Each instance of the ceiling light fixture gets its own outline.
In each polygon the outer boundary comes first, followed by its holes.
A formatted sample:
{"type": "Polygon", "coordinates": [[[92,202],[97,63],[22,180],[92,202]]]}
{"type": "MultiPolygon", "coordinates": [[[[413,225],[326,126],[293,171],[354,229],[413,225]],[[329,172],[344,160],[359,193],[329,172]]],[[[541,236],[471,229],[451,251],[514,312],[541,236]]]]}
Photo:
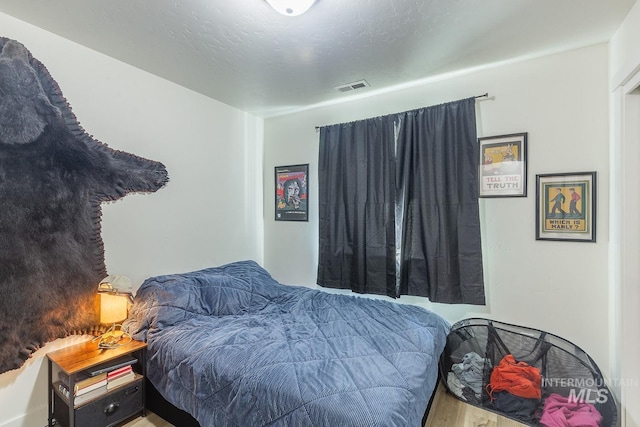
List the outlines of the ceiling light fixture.
{"type": "Polygon", "coordinates": [[[317,0],[265,0],[272,8],[281,14],[287,16],[295,16],[300,15],[307,11],[317,0]]]}

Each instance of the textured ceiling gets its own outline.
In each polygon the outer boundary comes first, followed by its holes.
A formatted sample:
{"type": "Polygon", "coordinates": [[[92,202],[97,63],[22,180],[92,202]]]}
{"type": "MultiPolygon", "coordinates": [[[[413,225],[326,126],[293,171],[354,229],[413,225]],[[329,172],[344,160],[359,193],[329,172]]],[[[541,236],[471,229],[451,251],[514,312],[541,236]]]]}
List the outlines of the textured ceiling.
{"type": "Polygon", "coordinates": [[[464,68],[524,57],[546,54],[608,41],[636,0],[319,0],[306,14],[296,17],[284,17],[275,12],[262,0],[0,0],[0,11],[255,115],[266,117],[393,86],[464,68]],[[371,87],[341,94],[334,87],[362,79],[367,80],[371,87]]]}

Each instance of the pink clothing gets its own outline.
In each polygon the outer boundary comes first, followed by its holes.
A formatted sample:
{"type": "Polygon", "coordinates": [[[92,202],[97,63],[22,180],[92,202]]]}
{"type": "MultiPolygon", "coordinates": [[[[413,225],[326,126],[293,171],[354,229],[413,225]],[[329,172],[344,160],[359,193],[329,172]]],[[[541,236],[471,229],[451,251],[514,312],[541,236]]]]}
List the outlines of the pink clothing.
{"type": "Polygon", "coordinates": [[[594,405],[584,402],[570,402],[568,398],[552,392],[545,400],[543,413],[540,422],[540,426],[551,427],[600,427],[603,418],[594,405]]]}

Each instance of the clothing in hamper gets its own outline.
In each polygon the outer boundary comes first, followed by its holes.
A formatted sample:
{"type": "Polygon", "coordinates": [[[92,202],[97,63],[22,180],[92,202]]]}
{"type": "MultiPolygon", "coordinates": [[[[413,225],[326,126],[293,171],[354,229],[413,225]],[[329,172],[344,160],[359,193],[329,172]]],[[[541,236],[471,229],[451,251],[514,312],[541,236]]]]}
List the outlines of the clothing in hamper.
{"type": "Polygon", "coordinates": [[[553,393],[545,399],[543,412],[540,421],[540,425],[546,427],[600,427],[603,419],[601,415],[594,405],[575,399],[568,398],[555,393],[553,393]]]}
{"type": "Polygon", "coordinates": [[[492,409],[529,424],[537,422],[536,412],[541,404],[541,400],[519,397],[505,391],[501,391],[494,393],[494,400],[492,403],[492,409]]]}
{"type": "Polygon", "coordinates": [[[540,399],[542,378],[539,369],[524,362],[517,362],[512,354],[508,354],[500,361],[499,365],[494,368],[491,374],[490,382],[486,387],[493,401],[493,393],[500,391],[506,391],[516,396],[525,398],[540,399]]]}
{"type": "MultiPolygon", "coordinates": [[[[542,378],[541,393],[545,397],[555,393],[561,396],[584,398],[587,402],[591,402],[602,417],[601,427],[617,427],[617,411],[616,402],[597,364],[586,352],[576,345],[558,335],[529,327],[510,324],[490,319],[470,318],[454,323],[447,338],[447,344],[440,360],[440,369],[445,387],[450,391],[449,378],[446,374],[451,371],[453,365],[461,362],[464,354],[474,352],[487,359],[484,371],[485,386],[489,384],[493,369],[510,353],[514,359],[539,369],[542,378]]],[[[480,399],[476,401],[470,395],[466,386],[462,391],[466,403],[485,409],[492,410],[510,418],[518,419],[508,413],[496,409],[489,393],[490,389],[484,388],[480,399]]],[[[541,401],[536,416],[540,418],[544,402],[541,401]]],[[[494,397],[499,391],[493,391],[494,397]]]]}
{"type": "Polygon", "coordinates": [[[481,356],[474,352],[469,352],[463,356],[461,363],[455,364],[452,367],[452,371],[458,378],[462,386],[466,386],[472,389],[476,397],[479,398],[483,387],[483,372],[485,361],[481,356]]]}

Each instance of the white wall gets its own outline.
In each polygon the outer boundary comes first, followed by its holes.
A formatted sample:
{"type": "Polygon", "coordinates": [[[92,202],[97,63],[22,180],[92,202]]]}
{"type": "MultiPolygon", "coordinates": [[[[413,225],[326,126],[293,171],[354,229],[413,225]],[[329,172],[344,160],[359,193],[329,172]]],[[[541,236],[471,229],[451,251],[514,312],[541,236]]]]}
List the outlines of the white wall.
{"type": "Polygon", "coordinates": [[[640,279],[640,267],[638,263],[640,231],[637,220],[640,206],[637,197],[628,197],[635,193],[640,183],[640,173],[637,166],[640,161],[640,53],[640,3],[636,3],[610,42],[610,81],[612,109],[611,168],[611,228],[610,271],[613,344],[611,348],[614,355],[612,366],[612,377],[620,379],[619,385],[614,389],[621,402],[621,426],[626,427],[640,426],[640,369],[637,362],[640,349],[640,291],[637,286],[640,279]]]}
{"type": "Polygon", "coordinates": [[[621,25],[612,38],[610,42],[610,72],[612,89],[616,88],[640,70],[640,30],[640,3],[636,2],[621,25]]]}
{"type": "Polygon", "coordinates": [[[538,328],[560,335],[585,349],[606,373],[609,363],[607,262],[608,220],[608,46],[603,44],[560,54],[461,73],[453,77],[331,106],[323,106],[296,114],[265,120],[264,192],[265,196],[265,267],[278,279],[286,283],[315,287],[318,237],[317,185],[318,139],[314,126],[344,122],[432,105],[489,92],[490,99],[477,102],[478,136],[488,136],[519,132],[529,132],[528,198],[481,199],[480,203],[487,299],[487,307],[434,304],[423,298],[403,297],[397,301],[416,304],[432,309],[452,321],[475,315],[538,328]],[[598,171],[597,243],[535,241],[535,174],[598,171]],[[275,222],[273,218],[274,202],[273,166],[310,162],[310,223],[275,222]]]}
{"type": "MultiPolygon", "coordinates": [[[[170,176],[170,183],[154,194],[130,195],[118,201],[103,206],[102,232],[108,273],[129,275],[137,286],[150,275],[187,271],[241,259],[262,260],[262,120],[154,76],[0,13],[0,35],[22,42],[47,68],[59,85],[85,130],[111,147],[165,163],[170,176]]],[[[23,368],[0,375],[0,427],[31,427],[45,425],[47,421],[46,352],[75,343],[87,337],[73,337],[44,346],[23,368]]]]}

